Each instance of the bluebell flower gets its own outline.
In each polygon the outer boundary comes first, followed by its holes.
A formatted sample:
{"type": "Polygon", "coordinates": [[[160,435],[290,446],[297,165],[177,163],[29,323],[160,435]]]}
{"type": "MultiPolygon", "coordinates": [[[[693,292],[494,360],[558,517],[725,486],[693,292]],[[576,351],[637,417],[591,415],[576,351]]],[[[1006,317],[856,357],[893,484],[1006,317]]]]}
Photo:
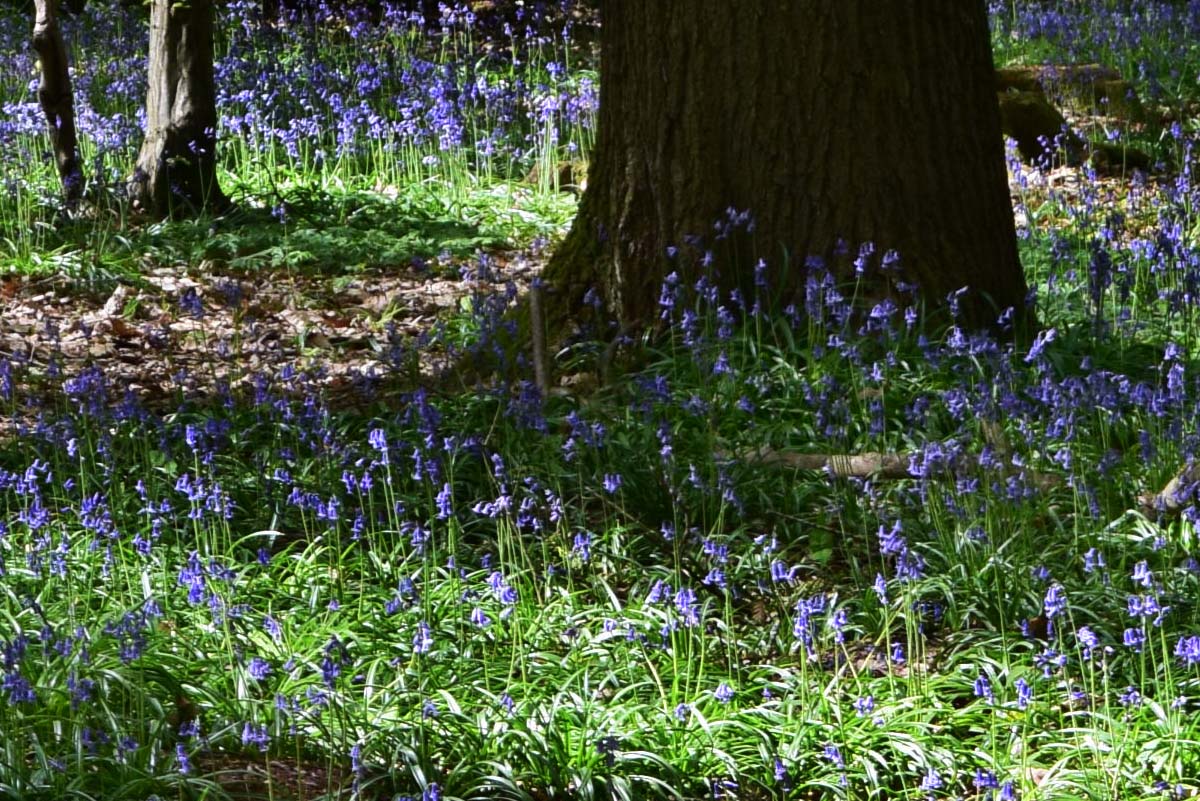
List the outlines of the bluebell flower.
{"type": "Polygon", "coordinates": [[[68,675],[66,684],[70,695],[70,704],[72,711],[77,711],[84,704],[91,700],[95,684],[93,680],[87,678],[79,679],[73,670],[68,675]]]}
{"type": "Polygon", "coordinates": [[[357,742],[351,747],[349,754],[351,771],[354,776],[353,786],[356,790],[364,772],[364,767],[362,761],[362,747],[361,743],[357,742]]]}
{"type": "Polygon", "coordinates": [[[1127,603],[1128,612],[1131,617],[1138,617],[1144,620],[1152,618],[1152,625],[1161,626],[1163,620],[1170,610],[1170,606],[1160,606],[1158,595],[1148,595],[1129,596],[1127,603]]]}
{"type": "Polygon", "coordinates": [[[1184,662],[1185,666],[1190,667],[1194,665],[1200,664],[1200,636],[1193,635],[1191,636],[1184,636],[1179,639],[1174,651],[1175,656],[1184,662]]]}
{"type": "Polygon", "coordinates": [[[975,680],[973,686],[974,696],[985,699],[988,704],[994,703],[994,695],[989,681],[986,676],[981,674],[975,680]]]}
{"type": "Polygon", "coordinates": [[[130,736],[123,736],[116,739],[117,761],[122,764],[126,764],[126,758],[128,754],[138,750],[139,744],[136,739],[130,736]]]}
{"type": "Polygon", "coordinates": [[[990,771],[986,771],[981,768],[976,768],[974,780],[974,785],[977,790],[984,791],[999,789],[1000,784],[994,773],[990,771]]]}
{"type": "Polygon", "coordinates": [[[687,587],[682,587],[676,593],[673,600],[676,609],[683,618],[685,626],[692,627],[699,625],[699,608],[695,592],[687,587]]]}
{"type": "Polygon", "coordinates": [[[1087,626],[1081,626],[1076,634],[1077,641],[1082,648],[1082,655],[1084,660],[1090,660],[1094,651],[1100,644],[1099,637],[1087,626]]]}
{"type": "Polygon", "coordinates": [[[591,533],[586,531],[576,532],[573,543],[572,552],[580,557],[581,561],[585,563],[590,560],[591,550],[591,533]]]}
{"type": "Polygon", "coordinates": [[[848,622],[848,614],[844,608],[838,608],[828,623],[834,632],[834,642],[839,643],[843,643],[845,634],[844,629],[848,622]]]}
{"type": "Polygon", "coordinates": [[[888,602],[887,588],[886,581],[881,573],[877,573],[873,585],[873,589],[877,596],[881,604],[886,606],[888,602]]]}
{"type": "Polygon", "coordinates": [[[257,681],[262,681],[268,678],[272,672],[272,668],[269,662],[257,656],[252,658],[247,667],[247,671],[250,677],[257,681]]]}
{"type": "Polygon", "coordinates": [[[381,464],[388,465],[388,442],[386,434],[382,429],[375,428],[369,432],[368,440],[371,447],[380,453],[381,464]]]}
{"type": "Polygon", "coordinates": [[[906,549],[897,557],[895,568],[896,578],[903,582],[917,581],[924,576],[925,568],[925,563],[922,555],[906,549]]]}
{"type": "Polygon", "coordinates": [[[413,638],[413,648],[415,653],[421,654],[428,653],[431,649],[433,645],[433,639],[431,629],[428,623],[424,621],[420,621],[417,625],[417,631],[413,638]]]}
{"type": "Polygon", "coordinates": [[[275,642],[279,642],[282,637],[282,629],[277,620],[270,615],[264,615],[263,628],[275,642]]]}
{"type": "Polygon", "coordinates": [[[0,691],[7,693],[9,706],[36,702],[36,694],[30,682],[17,672],[11,672],[5,674],[0,682],[0,691]]]}
{"type": "Polygon", "coordinates": [[[1067,602],[1065,592],[1060,584],[1053,584],[1048,589],[1044,599],[1043,605],[1044,613],[1048,620],[1052,619],[1062,614],[1067,609],[1067,602]]]}
{"type": "Polygon", "coordinates": [[[1049,678],[1053,674],[1055,670],[1064,667],[1067,663],[1067,658],[1065,654],[1061,654],[1052,648],[1047,647],[1042,651],[1034,656],[1034,663],[1042,668],[1044,678],[1049,678]]]}
{"type": "Polygon", "coordinates": [[[268,749],[271,738],[265,725],[254,725],[249,722],[245,722],[243,728],[241,739],[244,746],[255,745],[260,751],[265,753],[268,749]]]}
{"type": "Polygon", "coordinates": [[[516,590],[509,585],[500,571],[494,571],[487,577],[487,582],[495,598],[503,604],[507,606],[511,606],[515,604],[518,598],[516,590]]]}
{"type": "Polygon", "coordinates": [[[782,791],[786,792],[791,789],[792,783],[789,773],[784,764],[779,758],[775,758],[774,763],[774,777],[776,782],[782,791]]]}
{"type": "Polygon", "coordinates": [[[436,497],[437,515],[438,519],[446,520],[450,518],[452,514],[452,489],[450,483],[444,483],[442,488],[436,497]]]}
{"type": "Polygon", "coordinates": [[[1043,331],[1036,335],[1033,343],[1024,359],[1025,364],[1031,364],[1040,359],[1047,345],[1056,338],[1057,332],[1055,328],[1051,328],[1043,331]]]}
{"type": "Polygon", "coordinates": [[[935,768],[929,768],[922,778],[919,788],[932,794],[932,791],[939,789],[943,786],[943,781],[935,768]]]}
{"type": "Polygon", "coordinates": [[[1178,362],[1171,365],[1168,370],[1167,379],[1167,396],[1170,401],[1176,403],[1182,403],[1186,398],[1186,392],[1184,380],[1184,366],[1178,362]]]}
{"type": "Polygon", "coordinates": [[[654,582],[646,598],[646,603],[650,605],[655,605],[663,601],[664,597],[670,597],[672,591],[669,584],[660,579],[654,582]]]}
{"type": "Polygon", "coordinates": [[[771,580],[776,583],[789,583],[793,580],[795,573],[799,570],[799,566],[789,569],[786,563],[781,560],[773,560],[770,564],[770,570],[771,580]]]}
{"type": "Polygon", "coordinates": [[[710,557],[718,564],[727,564],[729,556],[729,545],[707,538],[703,541],[702,548],[704,554],[710,557]]]}
{"type": "Polygon", "coordinates": [[[719,326],[717,336],[718,340],[723,341],[729,340],[732,336],[735,319],[733,315],[724,305],[717,307],[716,315],[719,326]]]}
{"type": "Polygon", "coordinates": [[[903,535],[901,522],[897,520],[889,530],[883,525],[879,526],[878,534],[881,553],[885,555],[903,553],[907,548],[907,543],[903,535]]]}

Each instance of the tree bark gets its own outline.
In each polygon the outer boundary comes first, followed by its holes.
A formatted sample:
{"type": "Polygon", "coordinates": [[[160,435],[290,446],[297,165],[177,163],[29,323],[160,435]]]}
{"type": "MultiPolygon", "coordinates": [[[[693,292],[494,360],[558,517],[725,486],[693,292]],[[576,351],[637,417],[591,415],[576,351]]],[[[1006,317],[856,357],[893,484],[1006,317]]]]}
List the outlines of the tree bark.
{"type": "Polygon", "coordinates": [[[73,103],[73,92],[69,71],[68,54],[58,21],[58,0],[35,0],[35,20],[32,43],[40,61],[40,81],[38,91],[39,102],[47,122],[54,158],[68,207],[73,206],[83,194],[83,177],[79,161],[73,103]]]}
{"type": "Polygon", "coordinates": [[[146,108],[146,133],[129,189],[136,206],[155,215],[179,216],[203,211],[222,211],[229,205],[216,179],[215,147],[217,122],[213,64],[213,0],[153,0],[150,19],[149,81],[146,108]]]}
{"type": "Polygon", "coordinates": [[[874,0],[606,0],[603,7],[600,119],[596,149],[575,225],[546,270],[546,278],[571,303],[592,285],[623,322],[653,320],[662,279],[670,269],[686,273],[696,259],[666,259],[667,246],[683,246],[697,234],[711,241],[715,224],[730,207],[753,213],[753,233],[722,245],[741,260],[717,259],[722,285],[752,290],[754,256],[768,260],[772,296],[784,299],[802,292],[806,257],[816,256],[850,279],[850,260],[833,257],[848,244],[852,258],[862,243],[873,243],[876,263],[888,249],[898,250],[903,278],[917,282],[927,304],[942,305],[947,294],[968,284],[974,291],[959,303],[970,325],[989,326],[1007,306],[1023,315],[1026,287],[1018,256],[1006,176],[985,6],[981,0],[931,0],[917,13],[907,4],[874,0]]]}

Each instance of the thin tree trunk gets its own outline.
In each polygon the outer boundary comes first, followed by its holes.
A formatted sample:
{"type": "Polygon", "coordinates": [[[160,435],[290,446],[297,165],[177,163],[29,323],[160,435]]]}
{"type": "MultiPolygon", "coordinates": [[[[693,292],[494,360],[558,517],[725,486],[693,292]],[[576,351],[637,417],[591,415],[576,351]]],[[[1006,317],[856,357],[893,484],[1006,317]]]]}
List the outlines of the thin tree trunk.
{"type": "Polygon", "coordinates": [[[666,259],[667,246],[684,247],[698,236],[712,243],[715,224],[730,207],[753,213],[753,234],[719,244],[742,259],[718,258],[722,284],[749,290],[756,256],[768,260],[773,294],[784,299],[802,290],[806,256],[819,256],[849,279],[850,259],[832,260],[842,241],[854,256],[860,243],[874,243],[876,264],[887,249],[899,251],[904,278],[918,281],[924,298],[935,305],[964,284],[976,291],[960,303],[969,323],[988,326],[1006,306],[1023,312],[1026,288],[1018,256],[1005,170],[986,14],[982,0],[931,0],[916,13],[905,3],[853,0],[605,0],[603,8],[600,118],[597,145],[575,226],[547,269],[546,279],[573,300],[595,284],[611,310],[627,323],[653,320],[662,277],[672,269],[687,277],[695,258],[666,259]]]}
{"type": "Polygon", "coordinates": [[[46,119],[57,170],[63,186],[64,197],[69,207],[79,201],[83,191],[83,179],[79,161],[73,103],[73,93],[69,71],[68,54],[59,24],[58,13],[58,0],[35,0],[35,21],[32,42],[40,62],[39,102],[46,119]]]}
{"type": "Polygon", "coordinates": [[[213,67],[213,0],[153,0],[150,21],[149,82],[146,107],[147,117],[146,135],[130,185],[130,194],[138,206],[152,214],[177,216],[202,210],[221,211],[229,205],[217,182],[215,155],[217,121],[213,67]]]}

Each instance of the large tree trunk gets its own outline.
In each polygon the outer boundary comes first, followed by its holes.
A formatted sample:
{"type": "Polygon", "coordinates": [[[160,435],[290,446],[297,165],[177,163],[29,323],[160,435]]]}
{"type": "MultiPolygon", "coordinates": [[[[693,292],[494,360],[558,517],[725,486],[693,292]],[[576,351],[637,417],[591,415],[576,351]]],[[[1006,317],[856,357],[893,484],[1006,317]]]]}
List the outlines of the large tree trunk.
{"type": "MultiPolygon", "coordinates": [[[[982,0],[931,0],[916,11],[907,3],[874,0],[605,0],[603,8],[600,117],[597,146],[575,226],[547,269],[546,278],[574,300],[588,284],[599,287],[610,308],[628,323],[653,320],[663,274],[695,262],[664,257],[668,246],[682,246],[696,234],[712,241],[714,224],[729,206],[753,212],[754,234],[736,248],[768,259],[776,297],[786,297],[802,286],[805,258],[813,255],[829,259],[845,241],[854,256],[860,243],[873,242],[877,259],[888,249],[899,251],[906,279],[918,281],[926,302],[941,304],[949,292],[969,284],[975,292],[960,303],[970,325],[989,325],[1006,306],[1022,314],[1027,287],[1020,267],[1005,169],[986,14],[982,0]]],[[[750,257],[738,267],[719,261],[722,283],[752,288],[750,257]]],[[[846,276],[850,258],[827,262],[846,276]]]]}
{"type": "Polygon", "coordinates": [[[132,198],[139,207],[153,214],[178,216],[204,210],[221,211],[229,204],[216,180],[215,150],[217,121],[213,65],[213,0],[153,0],[150,19],[149,76],[146,110],[146,134],[129,187],[132,198]]]}
{"type": "Polygon", "coordinates": [[[40,62],[39,102],[47,121],[55,161],[68,206],[74,205],[83,193],[83,178],[79,162],[73,103],[73,92],[69,72],[68,54],[58,21],[58,0],[35,0],[35,21],[32,42],[40,62]]]}

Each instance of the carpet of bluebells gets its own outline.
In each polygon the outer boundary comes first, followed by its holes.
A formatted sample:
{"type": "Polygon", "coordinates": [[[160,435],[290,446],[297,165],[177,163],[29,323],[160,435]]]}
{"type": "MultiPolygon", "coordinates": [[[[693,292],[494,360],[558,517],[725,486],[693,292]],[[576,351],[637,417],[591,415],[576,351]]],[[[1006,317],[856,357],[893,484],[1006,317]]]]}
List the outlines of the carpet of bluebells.
{"type": "MultiPolygon", "coordinates": [[[[810,261],[804,298],[776,302],[765,270],[749,298],[670,276],[662,288],[660,335],[636,344],[635,366],[590,395],[541,398],[529,381],[500,381],[464,394],[413,390],[384,404],[331,402],[316,370],[281,365],[240,394],[182,376],[171,407],[146,406],[100,369],[0,360],[0,798],[219,798],[236,793],[228,774],[272,776],[260,797],[396,799],[695,798],[1187,798],[1200,792],[1200,504],[1185,486],[1177,515],[1138,503],[1197,457],[1199,255],[1193,124],[1181,119],[1158,137],[1159,176],[1104,183],[1087,174],[1073,193],[1022,183],[1022,249],[1042,330],[1019,346],[960,328],[928,329],[918,312],[888,300],[857,313],[858,294],[810,261]],[[764,453],[908,453],[911,479],[842,479],[751,458],[764,453]]],[[[398,12],[371,19],[314,12],[266,29],[235,3],[223,11],[219,73],[226,172],[329,184],[486,183],[589,147],[596,90],[560,8],[514,28],[450,8],[434,30],[398,12]]],[[[1184,108],[1196,82],[1200,3],[993,4],[997,58],[1034,54],[1113,63],[1163,105],[1184,108]]],[[[78,108],[92,182],[115,185],[137,144],[143,22],[105,8],[70,24],[77,57],[78,108]]],[[[3,239],[14,249],[55,203],[33,100],[23,29],[6,19],[0,58],[3,239]]],[[[499,305],[478,304],[473,347],[490,348],[499,305]]],[[[861,247],[863,268],[892,269],[894,254],[861,247]]],[[[604,351],[581,340],[569,352],[575,368],[604,351]]],[[[719,231],[748,224],[738,212],[719,231]]]]}
{"type": "MultiPolygon", "coordinates": [[[[273,22],[264,21],[258,1],[236,0],[220,5],[215,72],[220,123],[222,188],[242,204],[267,207],[283,222],[288,205],[316,192],[364,190],[409,198],[421,188],[460,206],[469,189],[537,174],[541,190],[558,189],[555,164],[580,159],[592,145],[597,104],[595,16],[578,0],[523,2],[513,14],[476,15],[466,3],[443,7],[439,24],[431,26],[407,4],[296,3],[273,22]]],[[[137,4],[93,4],[80,16],[63,15],[62,27],[71,52],[76,119],[85,178],[91,198],[120,197],[140,143],[144,119],[148,26],[137,4]]],[[[0,36],[0,236],[11,256],[28,260],[30,250],[53,251],[63,244],[45,222],[57,205],[57,189],[37,97],[36,56],[28,44],[32,20],[4,10],[0,36]]],[[[107,237],[90,245],[105,250],[107,237]]]]}

